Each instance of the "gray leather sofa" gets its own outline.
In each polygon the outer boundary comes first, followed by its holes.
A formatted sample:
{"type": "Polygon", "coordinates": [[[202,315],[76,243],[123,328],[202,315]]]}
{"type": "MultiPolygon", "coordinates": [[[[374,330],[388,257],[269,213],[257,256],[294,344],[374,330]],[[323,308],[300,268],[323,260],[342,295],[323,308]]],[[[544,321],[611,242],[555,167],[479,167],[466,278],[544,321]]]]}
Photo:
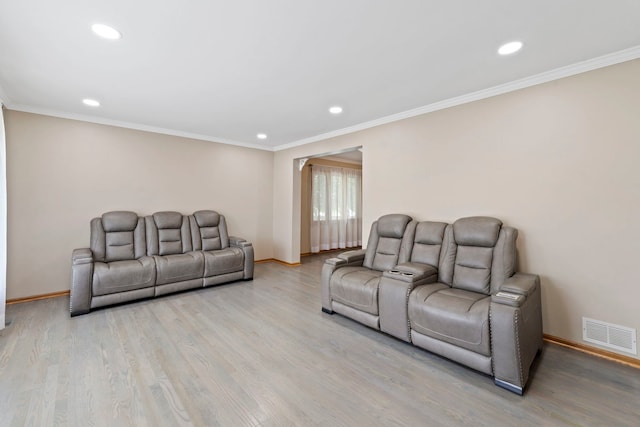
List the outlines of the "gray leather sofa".
{"type": "Polygon", "coordinates": [[[416,222],[403,215],[385,215],[374,224],[366,250],[347,252],[325,262],[321,275],[322,310],[329,313],[337,312],[388,334],[492,376],[496,384],[521,395],[528,379],[531,364],[542,345],[541,291],[538,275],[515,273],[517,229],[503,225],[499,219],[484,217],[461,218],[452,224],[437,222],[416,222]],[[379,247],[381,223],[383,230],[395,229],[396,245],[384,245],[383,253],[389,262],[383,266],[363,263],[365,259],[375,257],[379,247]],[[404,226],[402,238],[397,230],[404,226]]]}
{"type": "Polygon", "coordinates": [[[177,212],[159,212],[143,218],[133,212],[121,211],[109,212],[91,220],[91,232],[90,248],[75,249],[72,254],[72,273],[70,307],[71,316],[87,313],[94,308],[191,289],[198,288],[239,280],[249,280],[253,278],[254,253],[251,243],[241,238],[228,236],[225,217],[215,211],[203,210],[187,216],[177,212]]]}

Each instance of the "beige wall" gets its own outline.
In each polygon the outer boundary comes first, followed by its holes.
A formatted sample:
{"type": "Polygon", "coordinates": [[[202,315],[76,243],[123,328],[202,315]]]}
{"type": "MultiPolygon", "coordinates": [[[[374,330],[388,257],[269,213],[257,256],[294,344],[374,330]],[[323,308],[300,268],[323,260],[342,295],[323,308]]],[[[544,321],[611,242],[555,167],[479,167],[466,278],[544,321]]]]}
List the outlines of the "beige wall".
{"type": "Polygon", "coordinates": [[[69,289],[71,252],[73,248],[89,246],[89,219],[111,210],[130,210],[144,215],[163,210],[173,210],[188,214],[200,209],[213,209],[225,214],[230,234],[244,237],[253,242],[256,259],[272,258],[273,153],[265,151],[220,144],[6,110],[8,209],[8,263],[7,298],[11,299],[60,291],[69,289]]]}
{"type": "Polygon", "coordinates": [[[275,153],[11,111],[6,111],[8,208],[8,264],[7,297],[11,299],[68,289],[71,249],[88,246],[90,218],[109,210],[126,209],[143,214],[172,209],[187,213],[204,208],[218,209],[227,216],[231,233],[253,240],[257,260],[272,257],[292,263],[299,262],[300,246],[301,183],[296,158],[320,155],[353,147],[363,146],[363,240],[368,237],[369,223],[388,212],[405,212],[417,218],[450,221],[469,215],[492,215],[519,229],[520,270],[541,274],[543,288],[545,333],[581,342],[581,316],[585,316],[640,329],[637,305],[640,300],[639,275],[635,266],[640,249],[640,177],[636,164],[640,156],[640,59],[519,91],[275,153]]]}
{"type": "Polygon", "coordinates": [[[311,252],[310,236],[311,204],[312,191],[311,168],[311,164],[357,169],[362,169],[362,165],[351,163],[345,163],[327,159],[319,158],[312,158],[304,166],[301,172],[301,213],[300,222],[301,226],[300,233],[300,254],[307,254],[311,252]]]}
{"type": "Polygon", "coordinates": [[[296,229],[289,226],[300,198],[290,189],[297,178],[290,165],[294,158],[363,145],[363,241],[367,239],[369,224],[382,214],[393,212],[407,213],[420,220],[452,220],[469,215],[492,215],[519,229],[520,270],[539,274],[543,280],[544,332],[580,343],[582,337],[581,320],[584,316],[639,329],[640,274],[637,265],[640,247],[640,112],[640,59],[526,89],[276,153],[274,181],[274,256],[289,262],[297,262],[296,229]]]}

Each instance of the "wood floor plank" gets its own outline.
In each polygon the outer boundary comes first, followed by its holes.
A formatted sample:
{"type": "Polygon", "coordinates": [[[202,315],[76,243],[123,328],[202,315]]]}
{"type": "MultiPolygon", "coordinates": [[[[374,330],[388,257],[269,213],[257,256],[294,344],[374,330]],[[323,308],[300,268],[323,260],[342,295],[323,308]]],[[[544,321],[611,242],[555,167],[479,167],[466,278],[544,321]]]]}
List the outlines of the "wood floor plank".
{"type": "Polygon", "coordinates": [[[68,317],[68,296],[7,306],[7,319],[12,323],[0,333],[0,426],[363,426],[484,425],[489,426],[640,425],[640,370],[547,343],[534,366],[531,381],[522,398],[495,386],[491,378],[337,315],[321,313],[319,277],[325,255],[304,257],[300,267],[289,267],[274,263],[257,264],[254,281],[229,284],[103,309],[73,319],[68,317]]]}

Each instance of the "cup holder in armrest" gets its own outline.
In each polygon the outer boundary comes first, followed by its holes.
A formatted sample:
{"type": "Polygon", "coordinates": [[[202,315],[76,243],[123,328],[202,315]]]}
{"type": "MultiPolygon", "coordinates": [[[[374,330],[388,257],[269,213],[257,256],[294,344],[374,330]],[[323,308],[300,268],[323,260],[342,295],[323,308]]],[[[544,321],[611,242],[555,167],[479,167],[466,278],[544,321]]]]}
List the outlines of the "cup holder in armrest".
{"type": "Polygon", "coordinates": [[[404,276],[410,277],[414,276],[414,273],[406,272],[404,272],[400,273],[404,276]]]}
{"type": "Polygon", "coordinates": [[[398,270],[389,270],[389,273],[395,274],[399,274],[402,273],[398,270]]]}

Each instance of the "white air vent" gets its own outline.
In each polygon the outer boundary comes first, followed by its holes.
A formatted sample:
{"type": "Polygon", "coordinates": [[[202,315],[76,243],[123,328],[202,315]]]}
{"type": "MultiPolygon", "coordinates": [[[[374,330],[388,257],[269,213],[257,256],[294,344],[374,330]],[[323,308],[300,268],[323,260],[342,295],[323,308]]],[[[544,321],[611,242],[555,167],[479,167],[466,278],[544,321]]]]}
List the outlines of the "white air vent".
{"type": "Polygon", "coordinates": [[[583,317],[583,340],[592,343],[619,351],[633,354],[637,354],[636,333],[636,329],[608,323],[601,321],[583,317]]]}

